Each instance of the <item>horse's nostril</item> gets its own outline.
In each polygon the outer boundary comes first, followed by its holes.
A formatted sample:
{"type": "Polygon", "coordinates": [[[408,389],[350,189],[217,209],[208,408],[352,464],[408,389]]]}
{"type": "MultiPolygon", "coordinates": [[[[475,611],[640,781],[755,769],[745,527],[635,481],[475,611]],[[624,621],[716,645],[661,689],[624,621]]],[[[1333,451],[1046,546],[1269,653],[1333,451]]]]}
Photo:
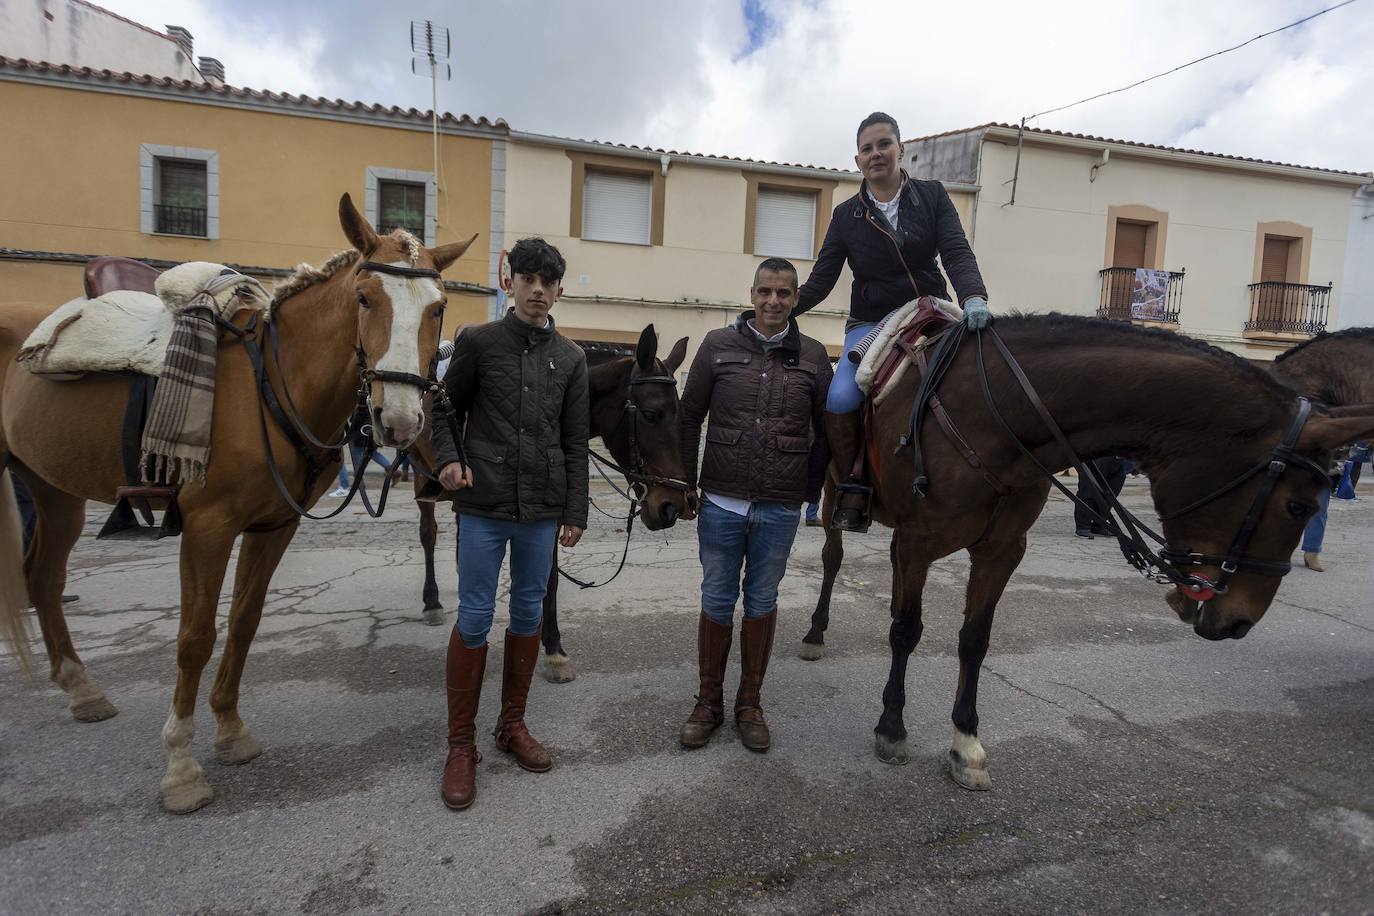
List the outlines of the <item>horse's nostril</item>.
{"type": "Polygon", "coordinates": [[[660,505],[659,513],[663,520],[671,524],[678,518],[679,512],[676,506],[670,502],[666,502],[660,505]]]}
{"type": "Polygon", "coordinates": [[[1248,621],[1236,621],[1227,631],[1227,637],[1233,639],[1240,639],[1245,637],[1254,625],[1248,621]]]}

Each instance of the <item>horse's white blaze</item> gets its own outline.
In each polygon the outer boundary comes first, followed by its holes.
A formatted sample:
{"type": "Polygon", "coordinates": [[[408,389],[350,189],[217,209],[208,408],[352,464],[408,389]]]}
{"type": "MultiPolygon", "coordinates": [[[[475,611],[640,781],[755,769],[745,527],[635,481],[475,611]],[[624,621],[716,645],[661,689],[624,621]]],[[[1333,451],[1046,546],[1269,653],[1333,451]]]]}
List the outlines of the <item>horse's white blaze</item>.
{"type": "Polygon", "coordinates": [[[986,764],[986,753],[977,736],[963,733],[956,726],[953,730],[952,750],[956,752],[964,762],[965,766],[971,769],[982,769],[986,764]]]}
{"type": "MultiPolygon", "coordinates": [[[[380,278],[392,307],[392,322],[388,350],[377,360],[376,369],[424,376],[430,367],[420,364],[419,337],[423,321],[432,320],[429,309],[443,297],[437,282],[428,278],[411,278],[382,274],[380,278]]],[[[382,383],[385,394],[381,418],[383,425],[392,428],[398,437],[405,440],[419,434],[423,420],[421,392],[412,385],[382,383]]],[[[392,266],[408,267],[406,263],[398,262],[392,266]]]]}
{"type": "Polygon", "coordinates": [[[162,731],[162,742],[167,755],[168,767],[161,781],[162,792],[195,783],[202,779],[203,770],[192,755],[192,743],[195,731],[194,716],[178,718],[173,707],[162,731]]]}
{"type": "Polygon", "coordinates": [[[71,706],[74,708],[88,701],[103,699],[104,695],[89,675],[85,667],[69,658],[64,658],[53,676],[53,680],[70,698],[71,706]]]}

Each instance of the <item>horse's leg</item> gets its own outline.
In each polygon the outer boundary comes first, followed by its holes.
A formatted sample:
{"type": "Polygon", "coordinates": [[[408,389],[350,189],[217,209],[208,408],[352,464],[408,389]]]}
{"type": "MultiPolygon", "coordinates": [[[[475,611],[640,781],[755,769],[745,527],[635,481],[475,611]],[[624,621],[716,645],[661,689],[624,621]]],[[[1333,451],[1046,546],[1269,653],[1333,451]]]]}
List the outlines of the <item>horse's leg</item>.
{"type": "Polygon", "coordinates": [[[820,516],[825,522],[825,541],[822,553],[823,567],[823,580],[816,607],[812,615],[810,628],[806,634],[799,655],[804,660],[818,660],[824,656],[824,634],[828,628],[830,604],[834,585],[844,557],[842,532],[829,526],[829,519],[834,506],[835,492],[833,483],[828,474],[824,486],[820,516]]]}
{"type": "Polygon", "coordinates": [[[923,543],[909,532],[904,538],[900,528],[894,532],[891,548],[893,564],[893,591],[889,643],[892,657],[889,677],[883,692],[883,712],[875,729],[875,754],[884,762],[896,765],[908,764],[910,755],[903,718],[905,699],[905,676],[909,657],[922,636],[921,605],[922,593],[932,558],[926,554],[923,543]]]}
{"type": "Polygon", "coordinates": [[[218,763],[230,765],[246,763],[262,753],[262,748],[238,714],[239,687],[248,651],[260,621],[266,594],[272,577],[298,526],[298,521],[278,530],[244,534],[236,571],[233,599],[229,613],[226,642],[210,697],[210,705],[218,721],[218,729],[214,744],[218,763]]]}
{"type": "Polygon", "coordinates": [[[435,506],[433,502],[422,501],[417,503],[420,517],[420,538],[425,558],[425,582],[422,596],[424,604],[423,611],[425,624],[435,626],[445,623],[444,608],[440,601],[435,569],[435,549],[438,531],[436,517],[435,506]]]}
{"type": "Polygon", "coordinates": [[[557,595],[559,578],[557,548],[555,543],[555,554],[548,581],[543,606],[542,638],[544,649],[544,663],[542,667],[542,673],[545,679],[552,683],[567,683],[576,679],[576,673],[561,643],[561,633],[558,627],[557,616],[557,595]]]}
{"type": "Polygon", "coordinates": [[[187,526],[182,535],[180,570],[181,576],[181,616],[177,642],[178,677],[169,715],[162,731],[162,743],[167,756],[167,769],[160,783],[163,808],[173,813],[186,813],[208,804],[213,798],[213,792],[192,753],[195,703],[201,674],[212,652],[216,636],[215,617],[220,593],[235,534],[219,522],[206,525],[187,526]]]}
{"type": "Polygon", "coordinates": [[[113,717],[118,712],[91,678],[76,652],[65,618],[62,601],[69,555],[80,535],[84,522],[84,500],[58,490],[29,472],[20,474],[31,494],[37,518],[33,541],[24,561],[24,572],[30,600],[35,608],[49,658],[51,679],[68,695],[70,713],[79,721],[93,722],[113,717]]]}
{"type": "Polygon", "coordinates": [[[1023,531],[1014,542],[983,543],[970,548],[971,570],[966,598],[965,621],[960,630],[958,652],[960,663],[960,676],[952,715],[953,737],[949,758],[951,775],[955,782],[968,789],[983,790],[992,787],[986,764],[986,754],[977,736],[978,724],[976,701],[979,673],[988,648],[995,607],[1026,550],[1026,538],[1023,531]]]}

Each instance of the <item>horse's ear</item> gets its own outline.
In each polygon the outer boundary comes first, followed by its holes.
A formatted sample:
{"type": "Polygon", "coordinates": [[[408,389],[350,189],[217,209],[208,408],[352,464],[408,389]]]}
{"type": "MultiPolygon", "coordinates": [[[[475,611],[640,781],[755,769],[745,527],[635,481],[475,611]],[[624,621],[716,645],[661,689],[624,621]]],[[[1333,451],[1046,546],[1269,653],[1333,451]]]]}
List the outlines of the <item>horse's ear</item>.
{"type": "Polygon", "coordinates": [[[457,242],[435,247],[429,250],[437,270],[443,271],[462,256],[474,241],[479,237],[475,232],[471,239],[461,242],[457,242]]]}
{"type": "Polygon", "coordinates": [[[685,358],[689,338],[683,337],[676,343],[668,356],[664,361],[664,367],[668,374],[674,374],[685,358]]]}
{"type": "Polygon", "coordinates": [[[1331,450],[1358,441],[1374,437],[1374,404],[1341,408],[1342,415],[1312,417],[1306,422],[1295,448],[1299,450],[1331,450]],[[1345,411],[1359,411],[1346,415],[1345,411]]]}
{"type": "Polygon", "coordinates": [[[370,224],[356,209],[349,194],[345,192],[339,201],[339,212],[341,227],[347,239],[359,252],[365,254],[375,250],[379,242],[378,236],[370,224]]]}
{"type": "Polygon", "coordinates": [[[658,338],[653,324],[649,324],[644,328],[639,339],[635,353],[636,362],[641,371],[645,373],[653,373],[656,358],[658,338]]]}

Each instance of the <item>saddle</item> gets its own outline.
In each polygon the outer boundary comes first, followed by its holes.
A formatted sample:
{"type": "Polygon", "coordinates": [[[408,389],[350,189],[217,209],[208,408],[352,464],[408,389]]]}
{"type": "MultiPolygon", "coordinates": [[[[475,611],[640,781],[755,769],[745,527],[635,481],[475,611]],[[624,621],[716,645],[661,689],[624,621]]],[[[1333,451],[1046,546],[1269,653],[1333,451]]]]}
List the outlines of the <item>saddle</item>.
{"type": "Polygon", "coordinates": [[[867,393],[869,401],[876,405],[915,358],[915,351],[924,347],[923,341],[934,337],[952,322],[962,317],[961,311],[954,303],[928,296],[922,296],[893,313],[881,324],[864,352],[856,377],[857,385],[867,393]]]}

